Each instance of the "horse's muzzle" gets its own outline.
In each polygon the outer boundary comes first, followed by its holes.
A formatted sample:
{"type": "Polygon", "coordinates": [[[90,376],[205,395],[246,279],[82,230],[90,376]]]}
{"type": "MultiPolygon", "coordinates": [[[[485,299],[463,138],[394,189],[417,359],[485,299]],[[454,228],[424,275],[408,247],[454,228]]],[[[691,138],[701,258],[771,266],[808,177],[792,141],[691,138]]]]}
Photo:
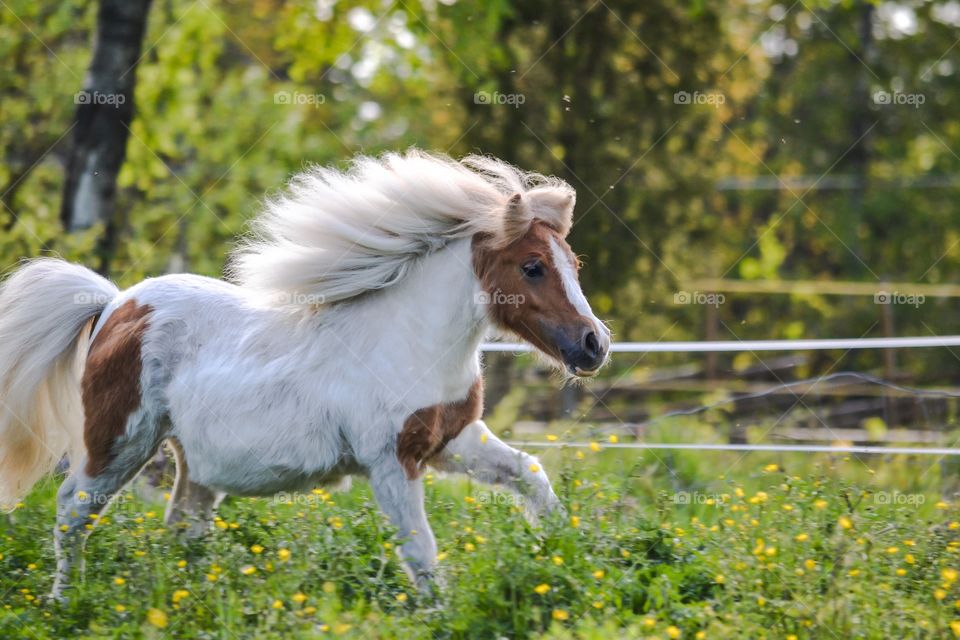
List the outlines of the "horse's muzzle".
{"type": "Polygon", "coordinates": [[[562,338],[558,341],[558,348],[563,362],[571,374],[578,377],[591,377],[595,375],[606,361],[609,349],[609,335],[604,332],[598,334],[592,326],[583,329],[576,341],[562,338]]]}

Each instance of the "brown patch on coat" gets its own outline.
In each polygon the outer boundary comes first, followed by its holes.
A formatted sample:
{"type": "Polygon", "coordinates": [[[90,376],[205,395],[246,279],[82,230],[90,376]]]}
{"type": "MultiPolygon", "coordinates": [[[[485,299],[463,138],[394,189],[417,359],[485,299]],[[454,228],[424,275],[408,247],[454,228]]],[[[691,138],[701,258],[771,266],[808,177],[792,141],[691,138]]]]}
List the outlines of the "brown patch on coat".
{"type": "Polygon", "coordinates": [[[498,327],[511,331],[530,343],[539,350],[558,359],[563,359],[555,341],[558,334],[569,334],[567,339],[576,342],[583,327],[593,327],[592,321],[579,313],[568,298],[557,266],[554,262],[551,239],[568,255],[573,266],[580,263],[558,230],[544,221],[537,219],[530,223],[527,232],[506,246],[499,246],[495,237],[477,234],[473,241],[473,264],[475,272],[484,290],[488,294],[491,319],[498,327]],[[521,266],[533,261],[539,261],[547,274],[540,281],[532,282],[523,277],[521,266]]]}
{"type": "Polygon", "coordinates": [[[465,398],[458,401],[434,405],[419,409],[407,418],[397,440],[397,455],[409,479],[414,479],[420,476],[422,463],[440,451],[451,440],[457,437],[467,425],[477,420],[482,416],[483,400],[483,385],[482,378],[478,378],[473,384],[465,398]]]}
{"type": "Polygon", "coordinates": [[[124,434],[129,416],[140,406],[141,401],[142,339],[149,325],[149,315],[153,310],[150,305],[139,305],[133,300],[129,300],[114,311],[100,330],[90,347],[81,383],[83,404],[85,413],[84,440],[88,455],[86,474],[94,477],[104,470],[113,457],[113,446],[116,440],[124,434]]]}

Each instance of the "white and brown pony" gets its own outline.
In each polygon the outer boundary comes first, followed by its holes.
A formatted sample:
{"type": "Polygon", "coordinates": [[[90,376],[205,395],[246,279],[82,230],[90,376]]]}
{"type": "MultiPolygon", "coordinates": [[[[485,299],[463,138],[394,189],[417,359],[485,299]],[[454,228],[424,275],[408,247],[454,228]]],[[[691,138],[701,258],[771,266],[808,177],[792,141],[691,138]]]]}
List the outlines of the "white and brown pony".
{"type": "Polygon", "coordinates": [[[356,159],[348,172],[319,167],[296,177],[284,195],[270,202],[255,224],[255,235],[232,255],[229,282],[192,275],[171,275],[150,279],[123,291],[84,267],[53,259],[32,260],[13,273],[0,290],[0,501],[11,504],[68,453],[72,471],[59,489],[55,538],[58,556],[54,596],[61,597],[80,551],[86,526],[167,441],[176,453],[177,479],[166,517],[172,525],[193,514],[208,519],[218,493],[261,496],[315,486],[348,474],[366,474],[379,505],[398,529],[407,568],[419,587],[430,586],[437,548],[425,514],[421,473],[425,465],[503,485],[522,494],[533,513],[548,512],[559,504],[537,459],[504,444],[483,424],[479,343],[493,326],[515,333],[574,376],[591,376],[605,363],[610,333],[592,312],[578,284],[578,261],[564,239],[570,228],[575,194],[562,180],[524,172],[495,159],[471,156],[458,163],[446,157],[414,152],[356,159]]]}

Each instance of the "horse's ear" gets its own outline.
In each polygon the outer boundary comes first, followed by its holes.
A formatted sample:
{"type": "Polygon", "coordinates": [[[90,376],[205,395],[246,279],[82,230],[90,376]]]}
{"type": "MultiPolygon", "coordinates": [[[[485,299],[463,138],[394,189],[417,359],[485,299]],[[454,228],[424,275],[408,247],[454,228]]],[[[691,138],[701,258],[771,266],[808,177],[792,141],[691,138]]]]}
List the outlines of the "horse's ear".
{"type": "Polygon", "coordinates": [[[572,226],[573,212],[575,204],[575,195],[572,190],[547,188],[530,190],[526,195],[532,218],[541,219],[557,231],[562,237],[566,237],[572,226]]]}
{"type": "Polygon", "coordinates": [[[503,244],[509,244],[523,237],[528,231],[533,220],[533,216],[527,203],[521,193],[516,193],[510,197],[507,203],[503,219],[503,244]]]}

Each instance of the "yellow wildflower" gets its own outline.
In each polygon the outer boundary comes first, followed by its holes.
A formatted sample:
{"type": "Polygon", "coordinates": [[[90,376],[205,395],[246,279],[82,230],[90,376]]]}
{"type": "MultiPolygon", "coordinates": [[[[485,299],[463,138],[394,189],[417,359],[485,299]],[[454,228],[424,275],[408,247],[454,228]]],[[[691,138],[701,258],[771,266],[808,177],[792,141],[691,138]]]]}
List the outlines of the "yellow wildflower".
{"type": "Polygon", "coordinates": [[[168,623],[168,619],[166,613],[156,608],[149,608],[146,617],[148,623],[158,628],[165,628],[168,623]]]}

